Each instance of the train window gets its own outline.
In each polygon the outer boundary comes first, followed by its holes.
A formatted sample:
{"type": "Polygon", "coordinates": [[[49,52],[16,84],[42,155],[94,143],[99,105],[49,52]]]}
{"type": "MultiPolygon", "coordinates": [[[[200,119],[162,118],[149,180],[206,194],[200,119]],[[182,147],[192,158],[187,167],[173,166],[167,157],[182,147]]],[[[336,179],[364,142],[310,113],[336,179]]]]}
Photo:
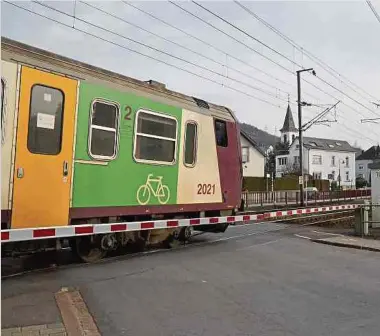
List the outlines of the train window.
{"type": "Polygon", "coordinates": [[[145,162],[152,162],[164,164],[174,164],[175,160],[177,129],[177,122],[175,118],[141,110],[137,112],[135,132],[134,153],[134,157],[136,161],[145,162]]]}
{"type": "Polygon", "coordinates": [[[225,147],[229,146],[228,145],[227,126],[225,121],[219,120],[215,120],[215,133],[217,146],[225,147]]]}
{"type": "Polygon", "coordinates": [[[186,122],[185,139],[184,160],[184,164],[187,166],[193,167],[194,166],[196,161],[197,143],[197,124],[193,122],[188,122],[187,124],[186,122]]]}
{"type": "Polygon", "coordinates": [[[4,136],[5,128],[4,130],[5,120],[5,93],[6,85],[5,87],[5,82],[2,77],[1,80],[1,139],[3,144],[4,142],[4,136]]]}
{"type": "Polygon", "coordinates": [[[89,138],[89,150],[90,154],[93,158],[105,160],[111,160],[115,158],[117,153],[118,137],[119,106],[115,103],[98,100],[96,100],[92,103],[91,116],[91,122],[89,138]]]}
{"type": "Polygon", "coordinates": [[[60,153],[61,149],[63,124],[64,98],[63,92],[57,89],[40,85],[34,85],[31,90],[30,112],[29,119],[28,132],[27,147],[30,152],[35,154],[56,155],[60,153]]]}

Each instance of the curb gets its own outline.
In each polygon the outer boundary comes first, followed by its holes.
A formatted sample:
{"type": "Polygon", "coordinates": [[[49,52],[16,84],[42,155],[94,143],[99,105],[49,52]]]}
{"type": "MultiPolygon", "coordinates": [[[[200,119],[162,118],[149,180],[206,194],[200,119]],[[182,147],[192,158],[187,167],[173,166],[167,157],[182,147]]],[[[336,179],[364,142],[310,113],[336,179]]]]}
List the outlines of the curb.
{"type": "Polygon", "coordinates": [[[75,336],[79,335],[88,336],[101,336],[99,331],[93,318],[88,310],[87,306],[78,290],[66,288],[62,288],[59,292],[55,294],[55,298],[58,306],[61,313],[62,319],[65,326],[66,330],[68,336],[75,336]]]}
{"type": "Polygon", "coordinates": [[[321,239],[311,239],[312,242],[328,245],[343,247],[355,249],[372,251],[373,252],[380,252],[380,249],[366,246],[363,246],[345,243],[334,242],[328,241],[321,239]]]}

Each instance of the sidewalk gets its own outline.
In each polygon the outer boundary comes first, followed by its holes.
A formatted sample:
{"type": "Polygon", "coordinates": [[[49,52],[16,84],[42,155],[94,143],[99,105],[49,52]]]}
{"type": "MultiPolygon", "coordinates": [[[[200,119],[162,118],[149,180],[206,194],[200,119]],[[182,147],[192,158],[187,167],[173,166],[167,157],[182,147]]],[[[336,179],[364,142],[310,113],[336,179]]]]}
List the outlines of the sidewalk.
{"type": "Polygon", "coordinates": [[[339,236],[330,237],[319,239],[312,239],[313,242],[344,247],[367,250],[371,251],[380,252],[380,240],[374,240],[357,237],[339,236]]]}
{"type": "Polygon", "coordinates": [[[74,289],[62,288],[58,293],[47,292],[36,292],[18,295],[12,295],[8,297],[2,297],[2,323],[1,336],[75,336],[79,335],[100,336],[98,329],[84,302],[80,292],[74,289]]]}

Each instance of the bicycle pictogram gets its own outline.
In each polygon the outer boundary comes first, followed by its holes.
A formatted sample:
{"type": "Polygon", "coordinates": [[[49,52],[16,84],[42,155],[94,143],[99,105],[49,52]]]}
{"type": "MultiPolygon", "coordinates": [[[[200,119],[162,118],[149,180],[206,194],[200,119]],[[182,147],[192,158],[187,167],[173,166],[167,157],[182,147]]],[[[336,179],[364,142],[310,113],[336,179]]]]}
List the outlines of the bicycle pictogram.
{"type": "Polygon", "coordinates": [[[152,194],[157,198],[160,204],[166,204],[170,197],[170,191],[167,185],[162,184],[162,176],[155,177],[154,179],[153,174],[149,174],[147,178],[146,183],[140,186],[137,191],[137,200],[140,205],[145,205],[149,203],[152,194]],[[157,186],[154,188],[154,184],[157,186]]]}

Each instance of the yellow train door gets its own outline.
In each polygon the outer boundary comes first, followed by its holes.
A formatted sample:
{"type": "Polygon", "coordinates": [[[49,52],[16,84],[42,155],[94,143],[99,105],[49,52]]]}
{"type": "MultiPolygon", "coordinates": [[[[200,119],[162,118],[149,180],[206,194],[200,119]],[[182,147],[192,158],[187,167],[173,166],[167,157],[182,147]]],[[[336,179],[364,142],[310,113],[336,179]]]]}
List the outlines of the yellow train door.
{"type": "Polygon", "coordinates": [[[77,89],[77,81],[65,77],[22,66],[21,78],[15,164],[11,228],[59,226],[68,225],[68,220],[70,200],[71,174],[72,163],[77,89]]]}

